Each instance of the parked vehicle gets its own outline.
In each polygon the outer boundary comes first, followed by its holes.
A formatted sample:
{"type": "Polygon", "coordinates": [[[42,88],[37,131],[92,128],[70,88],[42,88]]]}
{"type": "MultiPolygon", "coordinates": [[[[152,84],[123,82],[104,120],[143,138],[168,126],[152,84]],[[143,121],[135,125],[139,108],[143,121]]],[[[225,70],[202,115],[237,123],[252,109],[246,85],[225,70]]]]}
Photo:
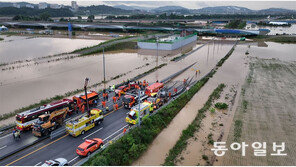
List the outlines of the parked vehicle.
{"type": "Polygon", "coordinates": [[[146,95],[151,96],[151,94],[156,93],[165,86],[163,85],[165,84],[157,82],[153,84],[147,87],[146,86],[145,93],[146,95]]]}
{"type": "MultiPolygon", "coordinates": [[[[76,103],[77,107],[77,108],[81,110],[83,105],[86,105],[86,96],[83,94],[77,96],[73,96],[73,98],[72,98],[74,103],[76,103]]],[[[99,95],[98,93],[94,91],[89,91],[91,92],[87,92],[87,94],[88,102],[90,106],[94,105],[96,100],[97,100],[99,95]]]]}
{"type": "Polygon", "coordinates": [[[76,152],[79,156],[88,156],[93,152],[100,148],[102,148],[103,144],[104,144],[102,139],[98,138],[93,138],[95,139],[87,139],[81,144],[77,147],[76,152]]]}
{"type": "Polygon", "coordinates": [[[121,86],[116,89],[115,92],[116,95],[120,93],[123,94],[125,94],[129,89],[129,87],[125,85],[123,86],[121,86]]]}
{"type": "Polygon", "coordinates": [[[73,110],[74,106],[74,102],[72,100],[68,99],[65,99],[58,101],[45,105],[29,110],[28,110],[16,115],[16,123],[17,129],[22,131],[31,129],[33,124],[34,123],[38,121],[38,117],[41,115],[46,114],[50,114],[58,109],[68,107],[69,109],[69,113],[70,115],[73,110]]]}
{"type": "Polygon", "coordinates": [[[126,122],[133,125],[137,124],[139,120],[139,116],[141,120],[147,117],[153,112],[153,108],[152,103],[148,102],[144,102],[142,103],[141,103],[139,108],[139,105],[135,105],[128,114],[128,116],[126,118],[126,122]],[[140,108],[140,110],[138,109],[140,108]]]}
{"type": "Polygon", "coordinates": [[[66,129],[68,133],[74,137],[76,137],[80,135],[81,134],[83,135],[85,132],[91,129],[96,125],[101,124],[104,118],[104,116],[102,110],[98,109],[93,109],[90,111],[90,115],[86,114],[77,118],[74,118],[66,123],[66,129]]]}
{"type": "Polygon", "coordinates": [[[54,160],[49,160],[45,161],[45,163],[40,166],[68,166],[68,161],[64,158],[58,158],[54,160]]]}

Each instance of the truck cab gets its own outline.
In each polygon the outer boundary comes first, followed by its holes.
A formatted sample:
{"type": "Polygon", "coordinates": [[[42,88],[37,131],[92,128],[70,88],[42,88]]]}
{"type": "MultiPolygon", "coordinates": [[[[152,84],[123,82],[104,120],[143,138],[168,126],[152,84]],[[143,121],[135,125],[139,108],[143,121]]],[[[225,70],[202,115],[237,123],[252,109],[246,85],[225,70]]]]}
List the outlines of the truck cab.
{"type": "Polygon", "coordinates": [[[153,110],[152,104],[149,102],[144,102],[140,104],[140,106],[139,105],[135,105],[127,115],[126,120],[127,123],[134,125],[138,123],[139,121],[139,117],[140,119],[141,120],[147,118],[153,110]],[[140,111],[139,109],[140,108],[140,111]]]}

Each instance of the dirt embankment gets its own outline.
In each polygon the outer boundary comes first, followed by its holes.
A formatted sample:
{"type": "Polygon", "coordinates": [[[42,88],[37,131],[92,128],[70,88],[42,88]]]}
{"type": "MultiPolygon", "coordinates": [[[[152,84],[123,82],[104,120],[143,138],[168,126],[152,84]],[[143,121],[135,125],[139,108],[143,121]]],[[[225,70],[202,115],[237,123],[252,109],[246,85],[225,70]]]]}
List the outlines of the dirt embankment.
{"type": "Polygon", "coordinates": [[[296,130],[295,126],[296,118],[296,114],[295,110],[296,106],[296,91],[295,87],[296,83],[296,62],[287,62],[275,59],[265,59],[251,58],[250,72],[244,86],[243,87],[239,105],[235,114],[233,122],[239,122],[232,125],[230,133],[227,142],[227,146],[236,141],[240,142],[245,142],[250,145],[246,149],[246,156],[242,156],[241,150],[237,151],[230,150],[213,165],[295,165],[296,163],[296,130]],[[266,156],[254,156],[254,150],[251,146],[253,142],[266,142],[266,156]],[[281,142],[285,142],[285,150],[282,152],[287,153],[287,156],[271,156],[271,153],[276,153],[273,149],[273,142],[277,142],[277,144],[281,144],[281,142]]]}

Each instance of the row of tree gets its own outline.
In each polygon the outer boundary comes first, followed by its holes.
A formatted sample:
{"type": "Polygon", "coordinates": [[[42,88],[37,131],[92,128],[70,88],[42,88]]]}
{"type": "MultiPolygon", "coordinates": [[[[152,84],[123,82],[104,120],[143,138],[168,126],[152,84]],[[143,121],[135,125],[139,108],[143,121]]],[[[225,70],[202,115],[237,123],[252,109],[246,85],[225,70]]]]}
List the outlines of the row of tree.
{"type": "Polygon", "coordinates": [[[45,13],[46,13],[51,17],[70,17],[74,16],[73,12],[67,8],[55,9],[50,8],[42,9],[36,9],[21,7],[23,8],[7,7],[3,7],[1,8],[0,9],[0,16],[14,16],[18,15],[34,17],[39,16],[45,13]]]}

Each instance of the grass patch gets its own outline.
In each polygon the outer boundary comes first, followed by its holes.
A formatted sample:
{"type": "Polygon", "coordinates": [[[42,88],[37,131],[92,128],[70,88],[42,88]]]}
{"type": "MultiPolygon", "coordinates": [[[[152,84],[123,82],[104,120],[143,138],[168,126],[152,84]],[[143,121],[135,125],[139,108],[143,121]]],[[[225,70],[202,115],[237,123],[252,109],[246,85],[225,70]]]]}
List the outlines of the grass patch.
{"type": "Polygon", "coordinates": [[[234,130],[234,141],[238,142],[241,136],[243,123],[242,122],[241,120],[237,120],[235,121],[234,130]]]}
{"type": "MultiPolygon", "coordinates": [[[[61,95],[57,95],[53,97],[44,99],[36,103],[30,105],[13,111],[9,113],[7,113],[0,115],[0,121],[3,120],[7,119],[16,115],[17,114],[27,110],[29,110],[43,105],[48,104],[54,101],[60,100],[68,97],[71,96],[75,95],[84,91],[83,87],[82,89],[78,89],[71,91],[64,93],[66,94],[61,95]]],[[[164,63],[145,72],[140,74],[135,77],[129,80],[132,80],[130,81],[136,80],[145,76],[167,65],[168,64],[164,63]]],[[[121,74],[117,76],[110,79],[111,80],[106,81],[106,83],[112,80],[117,79],[125,75],[126,74],[121,74]]],[[[102,81],[103,82],[96,83],[88,87],[90,89],[100,85],[104,82],[102,81]]]]}
{"type": "Polygon", "coordinates": [[[116,41],[127,39],[134,37],[137,37],[135,36],[124,36],[126,37],[122,37],[113,39],[106,41],[94,46],[81,48],[79,49],[77,49],[71,52],[72,53],[78,53],[89,50],[90,49],[94,49],[94,48],[102,46],[110,43],[116,41]]]}
{"type": "Polygon", "coordinates": [[[213,108],[211,108],[210,111],[213,115],[215,113],[215,109],[213,108]]]}
{"type": "Polygon", "coordinates": [[[208,144],[214,145],[212,144],[214,144],[213,135],[211,132],[208,136],[208,144]]]}
{"type": "Polygon", "coordinates": [[[206,160],[207,161],[208,160],[208,156],[206,155],[202,155],[202,159],[206,160]]]}
{"type": "Polygon", "coordinates": [[[165,162],[163,165],[167,166],[171,166],[175,165],[176,161],[176,159],[187,146],[188,142],[187,142],[189,138],[193,137],[195,132],[200,128],[200,125],[202,120],[205,116],[205,112],[210,109],[211,106],[213,101],[221,96],[220,95],[220,94],[225,86],[224,84],[220,84],[212,93],[209,97],[207,101],[203,107],[198,112],[198,113],[193,121],[186,129],[182,131],[182,135],[181,136],[173,148],[169,150],[169,155],[166,157],[165,162]]]}
{"type": "Polygon", "coordinates": [[[248,101],[247,101],[243,99],[242,102],[242,108],[243,112],[246,112],[247,111],[248,101]]]}
{"type": "Polygon", "coordinates": [[[228,107],[229,106],[225,103],[217,102],[215,105],[216,108],[219,109],[227,109],[228,107]]]}

